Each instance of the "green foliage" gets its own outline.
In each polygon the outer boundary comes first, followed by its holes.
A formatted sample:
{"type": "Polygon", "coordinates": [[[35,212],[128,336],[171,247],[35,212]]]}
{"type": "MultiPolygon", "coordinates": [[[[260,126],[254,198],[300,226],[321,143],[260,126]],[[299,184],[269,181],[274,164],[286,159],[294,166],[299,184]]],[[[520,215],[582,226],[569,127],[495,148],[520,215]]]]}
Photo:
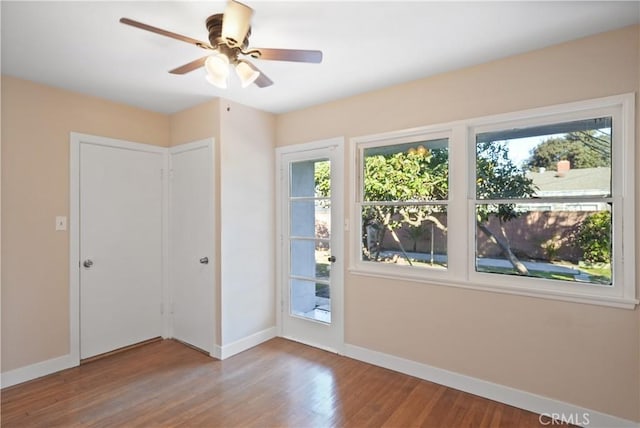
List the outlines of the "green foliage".
{"type": "MultiPolygon", "coordinates": [[[[446,199],[448,194],[448,154],[447,149],[418,151],[404,151],[390,154],[366,156],[364,164],[364,201],[383,201],[422,202],[446,199]]],[[[394,205],[380,205],[373,207],[367,207],[363,215],[366,223],[373,222],[383,224],[389,228],[396,229],[401,226],[401,222],[397,221],[397,214],[405,222],[418,228],[426,218],[441,209],[436,205],[414,205],[410,206],[394,205]]]]}
{"type": "Polygon", "coordinates": [[[595,130],[589,131],[580,131],[569,133],[560,138],[549,138],[535,148],[531,153],[531,157],[526,161],[525,166],[530,169],[543,167],[550,170],[556,170],[558,161],[563,160],[568,160],[572,168],[576,169],[600,167],[609,167],[611,164],[611,151],[610,134],[595,130]]]}
{"type": "MultiPolygon", "coordinates": [[[[535,191],[532,180],[526,177],[525,173],[508,158],[508,148],[506,142],[484,142],[477,145],[476,175],[476,193],[478,199],[500,199],[527,198],[533,195],[535,191]]],[[[479,205],[477,211],[478,221],[486,222],[491,214],[495,215],[502,221],[508,221],[518,216],[514,204],[499,204],[497,205],[479,205]]]]}
{"type": "Polygon", "coordinates": [[[446,148],[423,153],[415,152],[402,152],[386,155],[367,156],[365,160],[365,170],[364,197],[365,201],[424,201],[442,199],[446,199],[448,192],[448,180],[447,153],[446,148]]]}
{"type": "Polygon", "coordinates": [[[579,229],[577,239],[578,244],[583,252],[583,259],[589,263],[611,263],[611,215],[610,211],[601,211],[590,216],[584,220],[579,229]]]}
{"type": "Polygon", "coordinates": [[[330,161],[321,161],[315,163],[314,175],[315,183],[315,191],[318,196],[328,197],[329,195],[331,183],[330,176],[330,161]]]}
{"type": "Polygon", "coordinates": [[[557,259],[558,253],[560,249],[561,245],[560,236],[555,236],[549,239],[541,244],[543,250],[549,261],[553,261],[557,259]]]}

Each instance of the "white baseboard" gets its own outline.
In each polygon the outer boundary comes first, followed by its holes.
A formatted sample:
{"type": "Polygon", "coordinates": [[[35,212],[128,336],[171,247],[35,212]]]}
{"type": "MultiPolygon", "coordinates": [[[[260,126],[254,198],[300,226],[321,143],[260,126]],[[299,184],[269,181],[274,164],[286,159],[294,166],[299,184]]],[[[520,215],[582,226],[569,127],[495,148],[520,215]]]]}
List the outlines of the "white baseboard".
{"type": "Polygon", "coordinates": [[[344,353],[337,349],[336,349],[319,344],[307,341],[303,339],[287,336],[279,336],[285,339],[309,346],[326,351],[332,353],[343,355],[344,353]]]}
{"type": "Polygon", "coordinates": [[[629,427],[640,428],[640,423],[635,422],[571,404],[479,379],[391,355],[348,344],[345,344],[345,355],[352,358],[439,384],[523,409],[543,415],[555,414],[557,419],[565,418],[567,422],[588,427],[608,428],[629,427]]]}
{"type": "Polygon", "coordinates": [[[0,375],[0,387],[4,388],[28,381],[63,370],[73,367],[78,366],[78,361],[71,356],[71,353],[63,356],[47,360],[27,366],[5,372],[0,375]]]}
{"type": "Polygon", "coordinates": [[[217,345],[214,346],[214,350],[211,356],[223,360],[241,352],[251,348],[277,336],[277,331],[276,327],[271,327],[226,345],[221,346],[217,345]]]}

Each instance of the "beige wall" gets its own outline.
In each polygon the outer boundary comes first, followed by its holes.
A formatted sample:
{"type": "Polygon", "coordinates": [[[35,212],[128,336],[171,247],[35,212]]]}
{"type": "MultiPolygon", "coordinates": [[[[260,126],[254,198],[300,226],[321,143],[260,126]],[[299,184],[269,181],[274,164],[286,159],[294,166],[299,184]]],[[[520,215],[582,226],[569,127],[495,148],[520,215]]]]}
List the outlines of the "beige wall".
{"type": "MultiPolygon", "coordinates": [[[[345,278],[345,342],[582,406],[631,420],[640,421],[640,310],[626,310],[407,282],[352,275],[347,272],[345,278]]],[[[529,53],[278,116],[277,145],[287,145],[338,136],[352,137],[604,96],[639,91],[639,27],[631,27],[529,53]]],[[[640,251],[640,223],[636,216],[636,248],[640,251]]],[[[636,165],[640,165],[640,150],[636,149],[636,165]]],[[[636,191],[636,206],[640,200],[639,185],[636,191]]]]}
{"type": "Polygon", "coordinates": [[[210,101],[182,111],[174,114],[170,116],[170,140],[169,145],[174,146],[201,140],[208,138],[214,138],[217,143],[220,139],[220,120],[219,116],[220,104],[220,99],[215,99],[210,101]]]}
{"type": "Polygon", "coordinates": [[[68,232],[55,232],[54,227],[55,215],[69,215],[69,133],[73,131],[163,146],[169,146],[169,116],[154,113],[9,77],[3,75],[1,83],[2,117],[2,237],[2,350],[1,355],[3,372],[67,354],[69,350],[69,247],[68,232]]]}
{"type": "Polygon", "coordinates": [[[636,29],[632,28],[603,34],[599,36],[554,46],[549,48],[388,88],[278,116],[277,139],[279,146],[315,139],[346,135],[351,137],[506,112],[523,109],[628,92],[636,88],[638,61],[636,29]]]}

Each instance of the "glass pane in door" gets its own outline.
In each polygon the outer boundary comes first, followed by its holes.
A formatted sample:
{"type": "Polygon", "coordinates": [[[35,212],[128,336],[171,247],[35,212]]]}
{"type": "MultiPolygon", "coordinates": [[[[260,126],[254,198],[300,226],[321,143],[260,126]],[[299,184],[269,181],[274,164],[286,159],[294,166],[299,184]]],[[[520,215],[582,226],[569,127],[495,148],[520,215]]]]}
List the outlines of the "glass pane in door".
{"type": "Polygon", "coordinates": [[[296,161],[290,164],[289,213],[290,222],[289,235],[289,260],[290,314],[325,323],[331,323],[330,276],[331,257],[330,248],[331,231],[330,162],[326,159],[296,161]]]}
{"type": "Polygon", "coordinates": [[[291,315],[307,318],[313,320],[327,323],[331,322],[330,286],[326,281],[318,282],[307,280],[292,278],[290,281],[290,291],[291,315]]]}
{"type": "Polygon", "coordinates": [[[330,251],[328,244],[317,240],[311,240],[291,239],[290,257],[291,263],[291,267],[290,272],[292,276],[329,281],[331,261],[329,261],[330,251]],[[308,262],[313,259],[313,263],[308,262]]]}
{"type": "Polygon", "coordinates": [[[331,224],[330,199],[313,199],[313,200],[298,198],[294,198],[291,202],[291,212],[290,235],[300,237],[312,237],[323,240],[329,240],[331,233],[331,224]],[[313,223],[308,220],[312,215],[314,219],[313,223]]]}

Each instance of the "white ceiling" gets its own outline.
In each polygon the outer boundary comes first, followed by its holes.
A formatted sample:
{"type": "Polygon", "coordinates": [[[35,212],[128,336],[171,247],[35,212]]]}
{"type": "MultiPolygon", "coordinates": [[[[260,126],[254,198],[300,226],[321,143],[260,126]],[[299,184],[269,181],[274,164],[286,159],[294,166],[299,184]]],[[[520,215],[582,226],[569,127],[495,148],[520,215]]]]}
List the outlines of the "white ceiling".
{"type": "Polygon", "coordinates": [[[126,17],[201,40],[208,41],[204,21],[210,14],[223,12],[225,1],[142,1],[107,1],[39,2],[2,0],[1,5],[1,73],[165,113],[174,113],[218,96],[266,111],[281,113],[484,62],[640,22],[640,2],[586,1],[503,2],[289,1],[278,2],[245,0],[255,10],[250,47],[318,49],[325,53],[322,65],[253,60],[255,64],[276,83],[270,87],[241,89],[237,81],[231,81],[228,89],[222,90],[207,84],[202,68],[183,76],[171,75],[167,71],[207,54],[198,47],[118,23],[119,18],[126,17]]]}

